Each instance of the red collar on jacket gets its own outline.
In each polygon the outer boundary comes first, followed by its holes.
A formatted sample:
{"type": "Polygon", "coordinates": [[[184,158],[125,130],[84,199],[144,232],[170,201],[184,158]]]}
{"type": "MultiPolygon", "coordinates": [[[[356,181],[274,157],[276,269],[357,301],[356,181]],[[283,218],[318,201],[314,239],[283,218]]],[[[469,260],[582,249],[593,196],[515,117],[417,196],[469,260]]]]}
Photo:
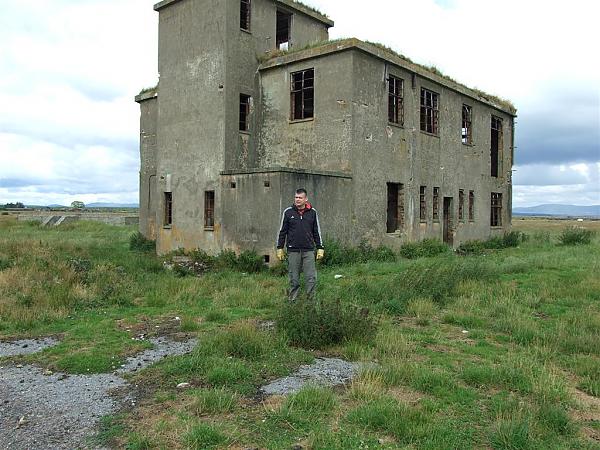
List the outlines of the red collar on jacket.
{"type": "Polygon", "coordinates": [[[299,214],[302,215],[307,211],[311,209],[313,209],[312,208],[311,204],[307,202],[305,205],[305,207],[303,210],[299,210],[294,204],[294,207],[299,214]]]}

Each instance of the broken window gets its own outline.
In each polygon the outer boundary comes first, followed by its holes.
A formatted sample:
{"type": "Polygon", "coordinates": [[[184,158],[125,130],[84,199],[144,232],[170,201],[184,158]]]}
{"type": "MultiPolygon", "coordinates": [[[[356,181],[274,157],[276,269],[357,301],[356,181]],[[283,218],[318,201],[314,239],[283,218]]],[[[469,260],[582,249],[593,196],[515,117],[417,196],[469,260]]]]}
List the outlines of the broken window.
{"type": "Polygon", "coordinates": [[[437,135],[438,133],[438,116],[439,112],[438,101],[438,94],[423,88],[421,88],[420,113],[420,129],[425,132],[437,135]]]}
{"type": "Polygon", "coordinates": [[[474,221],[474,203],[475,199],[474,195],[474,191],[470,190],[469,192],[468,205],[468,209],[469,221],[472,222],[474,221]]]}
{"type": "Polygon", "coordinates": [[[459,192],[459,219],[460,221],[464,221],[464,190],[460,189],[459,192]]]}
{"type": "Polygon", "coordinates": [[[298,120],[310,118],[314,117],[314,69],[313,68],[297,72],[291,74],[291,120],[298,120]]]}
{"type": "Polygon", "coordinates": [[[501,226],[502,224],[502,193],[491,193],[491,203],[490,220],[490,224],[492,227],[501,226]]]}
{"type": "Polygon", "coordinates": [[[434,222],[439,222],[439,187],[434,187],[433,189],[432,210],[432,217],[434,222]]]}
{"type": "Polygon", "coordinates": [[[251,0],[240,0],[240,28],[246,31],[250,31],[251,7],[251,0]]]}
{"type": "Polygon", "coordinates": [[[387,233],[392,233],[403,229],[404,221],[404,185],[399,183],[387,183],[387,221],[386,225],[387,233]]]}
{"type": "Polygon", "coordinates": [[[492,116],[491,121],[491,177],[498,177],[499,170],[500,152],[502,145],[503,136],[502,125],[502,119],[494,116],[492,116]]]}
{"type": "Polygon", "coordinates": [[[293,14],[278,10],[276,14],[276,48],[280,50],[288,50],[290,41],[291,21],[292,15],[293,14]]]}
{"type": "Polygon", "coordinates": [[[463,104],[462,109],[462,144],[472,145],[472,107],[467,105],[463,104]]]}
{"type": "Polygon", "coordinates": [[[427,221],[426,212],[427,211],[426,206],[426,186],[420,186],[420,222],[424,223],[427,221]]]}
{"type": "Polygon", "coordinates": [[[165,197],[165,205],[164,214],[164,226],[171,226],[172,222],[173,214],[172,215],[173,209],[172,192],[166,192],[164,193],[165,197]]]}
{"type": "Polygon", "coordinates": [[[251,100],[251,96],[243,94],[240,94],[240,99],[239,122],[239,131],[249,131],[250,127],[249,126],[249,120],[251,100]]]}
{"type": "Polygon", "coordinates": [[[403,80],[390,75],[388,79],[388,121],[395,124],[402,125],[404,124],[404,116],[403,93],[403,80]]]}
{"type": "Polygon", "coordinates": [[[215,192],[213,191],[205,191],[204,216],[204,223],[205,229],[210,229],[214,228],[214,214],[215,192]]]}

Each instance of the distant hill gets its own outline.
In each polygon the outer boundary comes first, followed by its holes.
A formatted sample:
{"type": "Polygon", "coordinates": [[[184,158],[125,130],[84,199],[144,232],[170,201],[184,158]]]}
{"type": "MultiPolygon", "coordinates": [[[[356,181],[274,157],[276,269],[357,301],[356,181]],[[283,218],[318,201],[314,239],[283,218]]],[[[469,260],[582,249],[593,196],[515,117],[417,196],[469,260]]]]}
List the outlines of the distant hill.
{"type": "Polygon", "coordinates": [[[587,217],[600,217],[600,205],[581,206],[575,205],[553,204],[545,204],[531,207],[519,207],[513,208],[513,215],[527,215],[550,216],[587,217]]]}

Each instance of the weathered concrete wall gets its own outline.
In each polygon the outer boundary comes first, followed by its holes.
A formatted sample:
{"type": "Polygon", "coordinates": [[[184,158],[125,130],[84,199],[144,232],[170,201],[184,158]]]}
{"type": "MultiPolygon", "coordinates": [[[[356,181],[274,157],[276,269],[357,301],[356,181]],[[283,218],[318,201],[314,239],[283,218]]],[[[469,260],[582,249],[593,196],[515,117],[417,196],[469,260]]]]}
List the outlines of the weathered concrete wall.
{"type": "Polygon", "coordinates": [[[351,156],[352,152],[352,57],[349,51],[322,58],[316,58],[270,69],[261,72],[262,112],[262,123],[260,141],[260,164],[265,167],[277,166],[320,171],[352,172],[351,156]],[[290,122],[290,77],[293,72],[314,68],[315,73],[314,104],[315,111],[314,118],[290,122]]]}
{"type": "Polygon", "coordinates": [[[488,238],[495,230],[490,229],[490,192],[503,192],[503,226],[497,230],[501,232],[508,229],[510,188],[506,181],[510,179],[511,116],[468,98],[430,80],[417,76],[404,69],[356,50],[353,54],[354,96],[352,103],[353,131],[353,166],[369,169],[354,171],[354,185],[355,213],[361,216],[356,238],[397,247],[404,241],[443,237],[443,197],[452,197],[454,244],[467,240],[488,238]],[[405,226],[401,234],[386,234],[387,182],[404,183],[405,226]],[[420,96],[421,86],[439,94],[439,134],[435,136],[420,131],[420,96]],[[498,179],[490,177],[490,123],[492,114],[504,118],[503,168],[498,179]],[[388,123],[388,86],[386,80],[390,74],[404,80],[404,127],[388,123]],[[461,143],[462,104],[473,106],[473,146],[461,143]],[[426,186],[427,210],[427,223],[419,223],[420,186],[426,186]],[[439,220],[434,222],[432,215],[433,187],[439,187],[439,220]],[[475,191],[475,221],[468,222],[468,190],[475,191]],[[465,221],[458,221],[459,188],[465,192],[464,207],[465,221]]]}
{"type": "Polygon", "coordinates": [[[140,232],[149,239],[155,240],[157,233],[156,227],[157,201],[156,181],[157,177],[157,112],[158,112],[156,95],[153,92],[146,96],[138,99],[141,111],[140,122],[140,171],[139,175],[140,191],[139,197],[140,207],[139,211],[140,215],[140,232]]]}
{"type": "MultiPolygon", "coordinates": [[[[218,227],[212,232],[205,232],[203,227],[204,213],[204,192],[211,189],[219,199],[219,173],[222,169],[225,149],[225,116],[226,4],[219,0],[183,0],[170,5],[159,11],[159,71],[158,124],[157,137],[159,151],[157,160],[158,194],[156,221],[159,226],[157,247],[160,254],[180,247],[217,249],[221,246],[218,227]],[[164,192],[172,190],[173,202],[173,225],[164,228],[164,192]]],[[[216,215],[220,213],[219,203],[215,203],[216,215]]]]}
{"type": "Polygon", "coordinates": [[[301,173],[289,171],[257,171],[253,173],[238,173],[224,176],[222,185],[223,203],[228,205],[223,212],[223,225],[224,247],[237,251],[254,250],[259,254],[274,257],[276,242],[283,210],[292,204],[296,189],[303,187],[308,191],[309,200],[318,211],[323,237],[334,234],[341,238],[350,234],[353,225],[348,218],[346,205],[349,200],[348,195],[352,182],[349,177],[343,176],[301,173]],[[230,184],[235,182],[235,188],[230,184]],[[264,183],[270,184],[267,188],[264,183]]]}

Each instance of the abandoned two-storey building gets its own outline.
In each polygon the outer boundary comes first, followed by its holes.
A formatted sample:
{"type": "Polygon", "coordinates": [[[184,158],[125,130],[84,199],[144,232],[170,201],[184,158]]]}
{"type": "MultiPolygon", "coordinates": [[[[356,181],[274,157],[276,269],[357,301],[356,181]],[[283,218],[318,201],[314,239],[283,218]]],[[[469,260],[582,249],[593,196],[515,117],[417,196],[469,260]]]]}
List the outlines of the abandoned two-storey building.
{"type": "Polygon", "coordinates": [[[396,247],[407,241],[436,237],[452,245],[471,239],[483,239],[509,229],[511,218],[511,172],[513,161],[515,109],[507,102],[466,87],[429,68],[420,66],[384,47],[354,39],[328,41],[328,30],[334,23],[321,14],[293,0],[164,0],[153,7],[159,14],[159,86],[135,97],[141,108],[140,226],[142,234],[156,240],[159,254],[178,248],[201,248],[215,254],[223,249],[253,249],[268,258],[273,254],[281,211],[291,204],[295,189],[305,187],[319,212],[323,233],[350,244],[365,242],[396,247]]]}

